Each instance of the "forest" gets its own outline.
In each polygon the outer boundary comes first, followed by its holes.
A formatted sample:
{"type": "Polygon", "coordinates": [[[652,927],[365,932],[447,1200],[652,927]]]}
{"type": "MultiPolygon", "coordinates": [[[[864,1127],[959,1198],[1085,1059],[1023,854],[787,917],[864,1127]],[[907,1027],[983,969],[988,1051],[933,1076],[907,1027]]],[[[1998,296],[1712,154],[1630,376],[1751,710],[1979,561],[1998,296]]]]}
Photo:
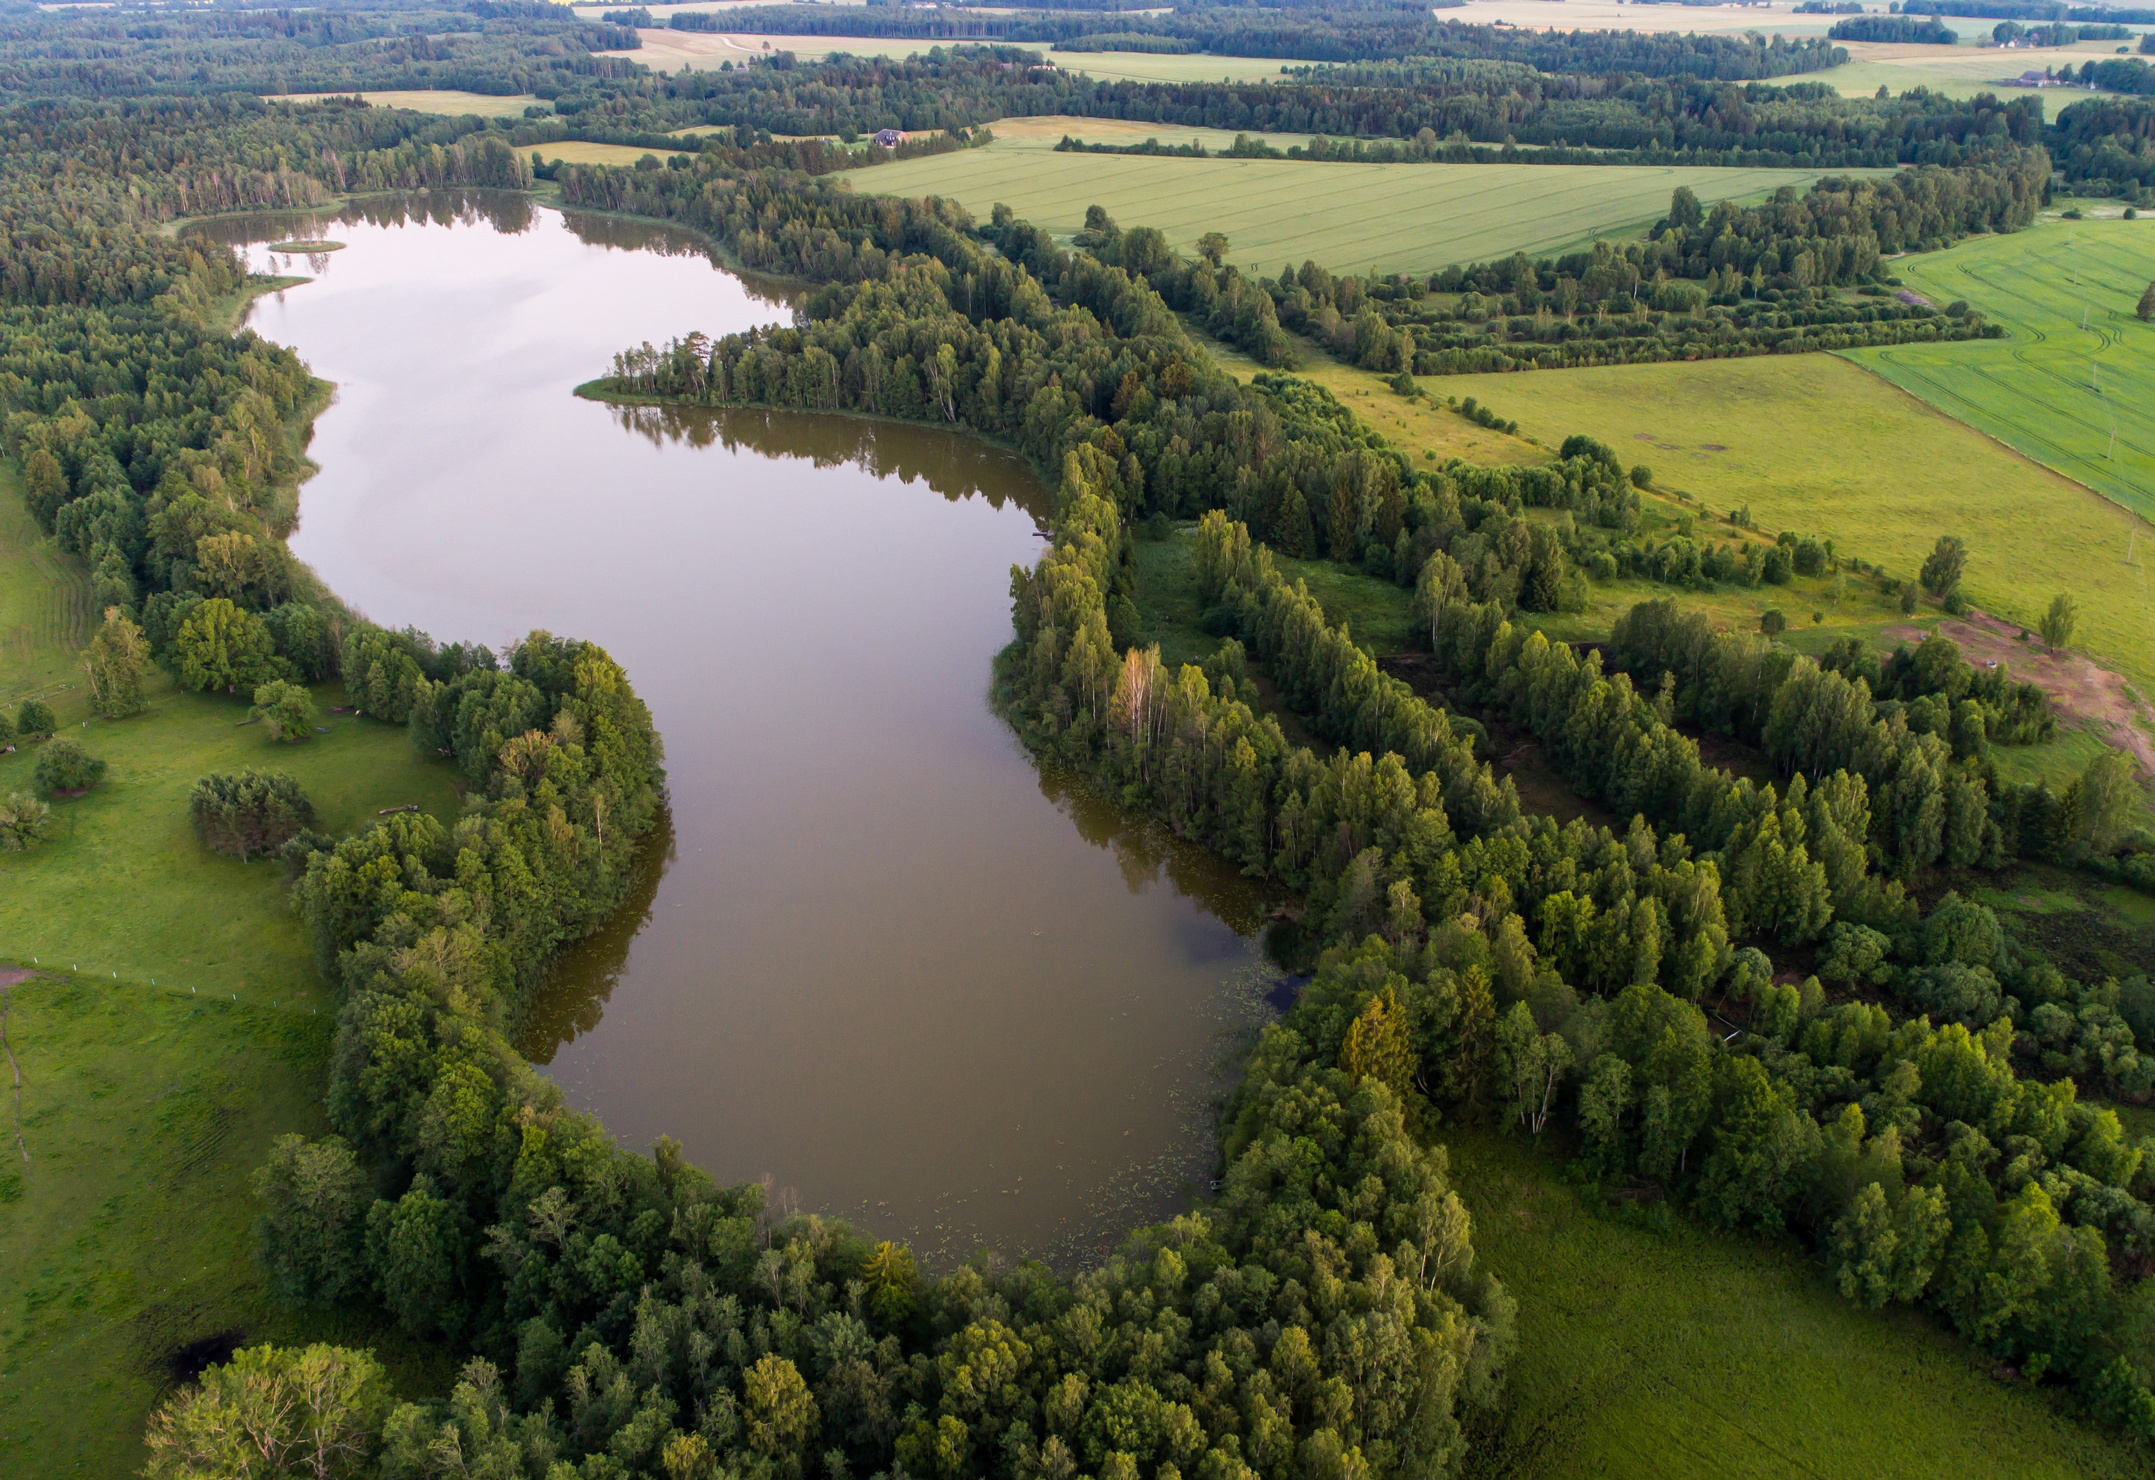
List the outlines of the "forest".
{"type": "MultiPolygon", "coordinates": [[[[990,107],[1008,56],[752,70],[606,88],[605,29],[497,5],[445,40],[332,7],[240,40],[259,12],[96,16],[108,54],[75,56],[12,13],[0,114],[0,426],[35,520],[187,686],[231,690],[338,674],[354,702],[457,770],[469,799],[453,823],[410,812],[331,839],[278,777],[206,777],[190,820],[215,846],[275,848],[338,1010],[324,1088],[333,1135],[284,1138],[258,1173],[263,1271],[281,1297],[356,1313],[451,1355],[449,1392],[402,1402],[365,1351],[251,1349],[160,1409],[150,1428],[151,1475],[205,1472],[250,1395],[314,1393],[314,1433],[387,1476],[988,1476],[1024,1480],[1432,1476],[1466,1469],[1473,1427],[1501,1402],[1520,1298],[1487,1273],[1437,1135],[1448,1116],[1575,1132],[1592,1176],[1649,1186],[1710,1228],[1801,1240],[1855,1304],[1920,1306],[2108,1427],[2155,1439],[2151,1171],[2101,1096],[2155,1089],[2155,993],[2145,977],[2080,982],[2033,955],[1983,903],[1921,888],[1941,868],[1987,871],[2035,857],[2149,887],[2155,863],[2128,838],[2129,778],[2109,756],[2062,785],[2005,781],[1990,751],[2046,732],[2043,700],[1939,647],[1807,658],[1655,600],[1630,609],[1605,647],[1577,649],[1527,629],[1586,578],[1584,549],[1533,509],[1624,532],[1637,522],[1638,483],[1605,445],[1576,437],[1532,470],[1411,461],[1339,399],[1289,375],[1238,383],[1190,338],[1182,313],[1259,349],[1288,324],[1377,369],[1777,350],[1869,335],[1982,333],[1966,314],[1916,315],[1883,294],[1846,311],[1820,289],[1879,285],[1880,254],[2026,224],[2049,179],[2036,114],[1975,104],[1878,109],[1880,148],[1967,152],[1747,208],[1677,198],[1647,241],[1369,284],[1310,263],[1267,281],[1102,219],[1072,248],[1016,217],[848,190],[828,154],[769,139],[782,76],[855,126],[950,82],[967,107],[990,107]],[[1296,895],[1308,988],[1257,1041],[1223,1113],[1217,1189],[1081,1273],[979,1261],[932,1276],[903,1248],[706,1177],[670,1141],[630,1154],[516,1052],[513,1031],[555,952],[612,916],[663,803],[663,743],[627,672],[593,644],[535,631],[502,653],[364,623],[313,586],[282,545],[298,451],[284,433],[321,392],[295,355],[212,315],[246,283],[234,253],[163,229],[180,217],[446,186],[530,187],[516,127],[338,103],[304,110],[211,87],[274,74],[279,84],[579,87],[594,125],[664,132],[682,104],[738,106],[729,136],[636,169],[556,166],[561,202],[682,224],[747,266],[814,285],[792,325],[623,349],[599,390],[618,397],[858,412],[956,426],[1018,448],[1056,488],[1050,548],[1011,576],[1012,642],[995,663],[993,700],[1032,752],[1296,895]],[[1443,691],[1418,694],[1279,571],[1274,550],[1410,585],[1443,691]],[[1135,624],[1137,530],[1191,520],[1212,658],[1171,672],[1135,624]],[[1562,824],[1526,809],[1452,699],[1535,736],[1572,787],[1628,824],[1562,824]],[[1700,733],[1755,749],[1771,781],[1714,765],[1700,733]]],[[[1372,48],[1398,12],[1221,10],[1188,23],[1372,48]]],[[[1747,43],[1612,41],[1569,48],[1673,77],[1786,61],[1747,43]]],[[[1473,62],[1552,62],[1564,39],[1429,25],[1473,62]]],[[[1661,117],[1783,103],[1734,81],[1642,90],[1661,117]]],[[[1790,534],[1747,578],[1831,559],[1820,542],[1790,534]]],[[[2131,123],[2089,115],[2090,150],[2131,123]]]]}
{"type": "Polygon", "coordinates": [[[1120,13],[1048,10],[1006,16],[951,7],[932,12],[873,6],[864,14],[815,14],[788,7],[741,7],[728,10],[725,25],[735,32],[1053,44],[1106,33],[1136,33],[1182,40],[1213,54],[1327,62],[1351,62],[1408,56],[1514,62],[1549,71],[1634,71],[1653,76],[1696,76],[1730,80],[1767,78],[1820,70],[1846,59],[1844,53],[1823,40],[1610,31],[1551,32],[1464,23],[1416,7],[1333,5],[1284,7],[1221,5],[1120,13]]]}

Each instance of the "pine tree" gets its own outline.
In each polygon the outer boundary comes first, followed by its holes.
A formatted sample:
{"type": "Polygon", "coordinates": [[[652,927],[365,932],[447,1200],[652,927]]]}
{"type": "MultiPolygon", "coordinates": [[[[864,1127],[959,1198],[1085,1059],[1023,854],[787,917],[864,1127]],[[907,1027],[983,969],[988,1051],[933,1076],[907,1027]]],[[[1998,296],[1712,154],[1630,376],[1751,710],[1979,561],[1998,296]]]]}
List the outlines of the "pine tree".
{"type": "Polygon", "coordinates": [[[2139,300],[2136,311],[2139,318],[2144,321],[2155,319],[2155,281],[2151,281],[2139,300]]]}

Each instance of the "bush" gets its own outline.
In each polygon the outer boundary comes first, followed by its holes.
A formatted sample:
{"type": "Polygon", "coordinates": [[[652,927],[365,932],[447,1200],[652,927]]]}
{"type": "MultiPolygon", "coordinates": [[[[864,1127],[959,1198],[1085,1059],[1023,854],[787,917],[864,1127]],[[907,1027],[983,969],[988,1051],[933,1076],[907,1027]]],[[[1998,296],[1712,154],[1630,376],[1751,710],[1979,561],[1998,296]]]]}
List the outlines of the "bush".
{"type": "Polygon", "coordinates": [[[282,743],[295,743],[311,738],[317,717],[317,711],[312,696],[304,686],[283,680],[274,680],[255,689],[251,716],[263,721],[272,738],[282,743]]]}
{"type": "Polygon", "coordinates": [[[31,699],[23,701],[18,710],[15,723],[16,731],[27,740],[51,734],[56,727],[56,720],[50,707],[40,700],[31,699]]]}
{"type": "Polygon", "coordinates": [[[33,796],[15,791],[0,799],[0,853],[23,851],[46,839],[51,831],[50,809],[45,802],[33,796]]]}
{"type": "Polygon", "coordinates": [[[244,860],[280,849],[284,843],[308,829],[315,819],[313,806],[292,777],[249,770],[238,774],[214,774],[198,780],[189,800],[195,830],[206,847],[244,860]]]}
{"type": "Polygon", "coordinates": [[[1787,623],[1784,615],[1779,609],[1769,609],[1761,614],[1759,625],[1760,632],[1769,638],[1781,635],[1786,629],[1787,623]]]}
{"type": "Polygon", "coordinates": [[[1650,466],[1642,464],[1632,466],[1629,476],[1634,487],[1644,489],[1650,486],[1653,480],[1653,474],[1650,466]]]}
{"type": "Polygon", "coordinates": [[[51,740],[42,750],[35,771],[36,785],[49,792],[81,793],[97,785],[104,777],[106,762],[88,754],[78,742],[70,738],[51,740]]]}

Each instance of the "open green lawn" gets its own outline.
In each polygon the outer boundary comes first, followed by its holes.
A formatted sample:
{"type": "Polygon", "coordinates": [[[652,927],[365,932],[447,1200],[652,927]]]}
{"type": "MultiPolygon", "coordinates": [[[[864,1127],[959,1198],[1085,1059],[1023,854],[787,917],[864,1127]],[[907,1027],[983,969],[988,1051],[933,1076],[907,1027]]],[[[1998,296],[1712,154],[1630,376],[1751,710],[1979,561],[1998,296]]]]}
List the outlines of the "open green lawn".
{"type": "Polygon", "coordinates": [[[6,1034],[23,1074],[21,1129],[28,1162],[15,1146],[11,1104],[0,1115],[0,1404],[0,1474],[125,1477],[143,1464],[140,1436],[149,1410],[174,1383],[176,1350],[227,1333],[284,1344],[322,1339],[376,1347],[407,1394],[446,1390],[449,1377],[441,1355],[369,1323],[290,1309],[270,1299],[254,1264],[251,1177],[277,1134],[326,1130],[319,1100],[331,1039],[329,1020],[289,1008],[178,995],[84,976],[36,979],[11,988],[6,1034]]]}
{"type": "Polygon", "coordinates": [[[1897,346],[1852,352],[1849,357],[1913,394],[2135,511],[2155,519],[2155,325],[2136,318],[2136,304],[2155,276],[2155,221],[2046,221],[2024,232],[1975,239],[1943,252],[1906,258],[1894,266],[1907,285],[1941,305],[1963,298],[2008,330],[2011,338],[1973,343],[1897,346]]]}
{"type": "Polygon", "coordinates": [[[1056,234],[1078,231],[1088,206],[1100,203],[1122,226],[1153,225],[1186,252],[1206,230],[1227,234],[1233,260],[1275,274],[1284,262],[1316,261],[1334,270],[1430,270],[1453,262],[1552,252],[1598,236],[1620,236],[1643,228],[1665,212],[1673,189],[1688,184],[1706,201],[1760,197],[1785,184],[1806,187],[1817,172],[1683,167],[1314,163],[1304,161],[1124,156],[1053,152],[1053,140],[1011,139],[977,149],[892,163],[850,176],[854,189],[906,196],[938,195],[957,200],[984,220],[997,202],[1056,234]]]}
{"type": "Polygon", "coordinates": [[[1840,553],[1880,564],[1897,576],[1913,576],[1940,533],[1958,534],[1969,543],[1967,589],[1974,603],[2011,621],[2032,624],[2059,591],[2076,594],[2081,616],[2076,644],[2155,693],[2155,589],[2148,580],[2150,525],[2118,506],[2019,455],[1838,356],[1814,354],[1515,374],[1423,378],[1421,385],[1437,396],[1474,395],[1547,446],[1585,431],[1654,468],[1657,483],[1690,492],[1718,515],[1747,504],[1761,528],[1832,536],[1840,553]]]}
{"type": "MultiPolygon", "coordinates": [[[[325,713],[341,697],[332,686],[318,692],[329,733],[292,748],[274,745],[237,700],[182,693],[156,675],[148,712],[111,724],[88,713],[75,656],[90,627],[88,587],[77,564],[43,540],[24,509],[13,469],[0,469],[0,703],[45,696],[65,729],[109,765],[105,783],[82,799],[54,801],[59,836],[28,853],[0,856],[0,964],[60,973],[13,988],[8,1037],[22,1066],[26,1165],[13,1148],[10,1122],[0,1144],[0,1474],[124,1475],[139,1466],[141,1423],[171,1376],[163,1360],[173,1347],[230,1330],[283,1340],[328,1328],[270,1306],[254,1274],[248,1177],[277,1133],[321,1129],[320,1093],[330,1026],[329,1003],[274,862],[243,864],[204,851],[187,822],[187,792],[201,774],[258,766],[292,773],[316,804],[322,831],[350,832],[383,807],[415,801],[446,818],[458,808],[449,767],[420,761],[402,729],[325,713]]],[[[0,792],[32,789],[36,746],[0,756],[0,792]]],[[[426,1356],[389,1353],[406,1371],[426,1356]]]]}
{"type": "Polygon", "coordinates": [[[1599,1215],[1582,1191],[1561,1181],[1557,1148],[1446,1126],[1454,1181],[1474,1216],[1476,1256],[1519,1298],[1519,1343],[1499,1417],[1475,1433],[1465,1472],[1472,1480],[1595,1475],[1734,1480],[1738,1477],[1951,1477],[2082,1477],[2145,1474],[2146,1459],[2078,1424],[2028,1387],[1996,1381],[1981,1353],[1915,1311],[1866,1312],[1840,1299],[1817,1264],[1796,1250],[1693,1229],[1678,1219],[1665,1232],[1599,1215]]]}

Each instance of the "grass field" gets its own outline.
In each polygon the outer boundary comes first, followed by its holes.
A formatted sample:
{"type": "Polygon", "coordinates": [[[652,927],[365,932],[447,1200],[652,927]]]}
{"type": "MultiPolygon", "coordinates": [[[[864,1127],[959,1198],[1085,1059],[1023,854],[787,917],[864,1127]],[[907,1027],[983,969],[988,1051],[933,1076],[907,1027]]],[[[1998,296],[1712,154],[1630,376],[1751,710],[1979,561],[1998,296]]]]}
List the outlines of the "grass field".
{"type": "Polygon", "coordinates": [[[2142,515],[2155,520],[2155,326],[2135,317],[2136,303],[2155,275],[2155,221],[2047,222],[2013,235],[1981,237],[1943,252],[1902,259],[1895,268],[1908,286],[1942,304],[1964,298],[2008,330],[2010,339],[1948,345],[1908,345],[1853,352],[1849,357],[1913,394],[2142,515]]]}
{"type": "Polygon", "coordinates": [[[907,196],[938,195],[958,200],[983,220],[997,201],[1056,234],[1078,231],[1088,205],[1101,204],[1122,226],[1153,225],[1185,252],[1209,229],[1227,233],[1233,260],[1276,274],[1283,262],[1317,261],[1338,272],[1366,269],[1425,271],[1454,262],[1555,251],[1600,235],[1614,236],[1642,228],[1665,212],[1673,189],[1688,184],[1706,201],[1764,195],[1781,184],[1808,185],[1815,172],[1671,167],[1315,163],[1273,160],[1136,157],[1052,152],[1052,140],[1002,140],[983,148],[892,163],[853,176],[854,189],[907,196]]]}
{"type": "Polygon", "coordinates": [[[2092,91],[2071,86],[2027,90],[2003,87],[2003,80],[2029,70],[2077,65],[2114,54],[2121,42],[2082,42],[2063,48],[2017,49],[1978,48],[1976,38],[1989,38],[1994,22],[1957,17],[1946,23],[1963,37],[1962,44],[1951,46],[1903,45],[1884,43],[1843,43],[1852,60],[1842,66],[1807,75],[1799,80],[1825,82],[1845,96],[1870,96],[1882,85],[1897,94],[1920,86],[1951,98],[1971,98],[1987,92],[2008,99],[2034,97],[2053,121],[2062,108],[2093,95],[2092,91]]]}
{"type": "Polygon", "coordinates": [[[2081,615],[2077,645],[2123,672],[2146,693],[2155,693],[2155,594],[2148,577],[2148,526],[2124,509],[2011,451],[1844,359],[1813,355],[1517,374],[1423,378],[1421,385],[1438,396],[1475,396],[1549,446],[1573,432],[1586,432],[1653,467],[1659,483],[1694,494],[1718,515],[1747,504],[1761,527],[1831,536],[1841,553],[1884,565],[1893,574],[1913,577],[1939,533],[1957,533],[1970,545],[1966,588],[1975,604],[2015,622],[2032,623],[2061,590],[2077,595],[2081,615]],[[2125,560],[2136,530],[2140,547],[2136,564],[2125,560]]]}
{"type": "Polygon", "coordinates": [[[407,1396],[447,1389],[447,1362],[434,1350],[368,1324],[290,1309],[270,1300],[255,1269],[251,1177],[277,1134],[325,1130],[320,1100],[330,1040],[330,1020],[284,1009],[152,991],[139,983],[47,978],[11,988],[7,1037],[21,1066],[24,1162],[15,1145],[11,1113],[0,1144],[0,1416],[0,1474],[120,1478],[140,1471],[145,1416],[179,1376],[170,1361],[177,1348],[228,1333],[281,1343],[328,1340],[374,1346],[407,1396]]]}
{"type": "MultiPolygon", "coordinates": [[[[615,145],[573,140],[536,145],[530,152],[536,152],[550,164],[564,162],[580,164],[632,167],[647,154],[663,159],[669,157],[663,152],[639,146],[615,145]]],[[[684,142],[684,152],[694,153],[694,144],[684,142]]]]}
{"type": "MultiPolygon", "coordinates": [[[[489,117],[522,117],[526,108],[536,105],[547,106],[537,96],[528,94],[497,96],[445,89],[365,92],[357,94],[372,106],[407,109],[424,113],[489,117]]],[[[330,94],[271,94],[272,101],[309,102],[329,97],[351,97],[352,93],[330,94]]]]}
{"type": "Polygon", "coordinates": [[[1520,1299],[1518,1350],[1498,1419],[1471,1436],[1465,1474],[1475,1480],[1594,1475],[1654,1476],[1659,1480],[1734,1480],[1738,1477],[2087,1477],[2145,1474],[2145,1459],[2074,1422],[2029,1388],[1994,1381],[1980,1352],[1913,1311],[1866,1312],[1840,1299],[1816,1264],[1790,1249],[1674,1225],[1662,1232],[1604,1217],[1559,1177],[1557,1149],[1446,1126],[1455,1184],[1474,1215],[1476,1256],[1520,1299]]]}
{"type": "MultiPolygon", "coordinates": [[[[323,831],[351,831],[383,806],[415,801],[446,817],[458,806],[448,767],[420,762],[400,728],[326,715],[329,732],[294,748],[272,744],[237,701],[176,692],[161,674],[151,681],[149,712],[112,724],[90,716],[77,680],[76,653],[90,626],[88,587],[77,565],[42,540],[24,508],[14,470],[0,468],[0,702],[44,695],[67,731],[110,766],[104,784],[83,798],[54,802],[59,836],[34,851],[0,858],[0,966],[58,968],[61,977],[14,987],[8,1038],[23,1066],[26,1167],[11,1142],[0,1150],[0,1473],[120,1476],[140,1466],[139,1433],[149,1407],[173,1379],[163,1360],[174,1346],[232,1330],[284,1340],[332,1329],[269,1305],[254,1274],[248,1177],[277,1133],[318,1129],[329,1003],[274,862],[243,864],[203,851],[187,823],[186,794],[200,774],[257,765],[293,773],[317,806],[323,831]]],[[[35,746],[0,756],[0,792],[32,789],[35,746]]],[[[436,1385],[426,1352],[390,1350],[391,1363],[436,1385]]]]}

